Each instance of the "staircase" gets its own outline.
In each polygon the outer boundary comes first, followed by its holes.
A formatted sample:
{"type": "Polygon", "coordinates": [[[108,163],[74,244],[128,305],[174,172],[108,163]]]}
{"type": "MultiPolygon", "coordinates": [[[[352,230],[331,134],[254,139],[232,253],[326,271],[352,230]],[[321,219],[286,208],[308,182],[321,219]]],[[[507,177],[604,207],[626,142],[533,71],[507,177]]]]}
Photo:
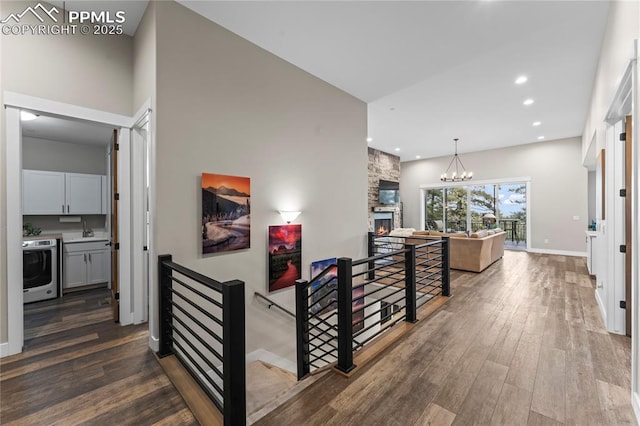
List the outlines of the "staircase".
{"type": "Polygon", "coordinates": [[[258,411],[285,393],[297,383],[297,379],[294,373],[288,371],[263,361],[253,361],[247,365],[246,375],[247,381],[247,415],[250,416],[258,411]]]}

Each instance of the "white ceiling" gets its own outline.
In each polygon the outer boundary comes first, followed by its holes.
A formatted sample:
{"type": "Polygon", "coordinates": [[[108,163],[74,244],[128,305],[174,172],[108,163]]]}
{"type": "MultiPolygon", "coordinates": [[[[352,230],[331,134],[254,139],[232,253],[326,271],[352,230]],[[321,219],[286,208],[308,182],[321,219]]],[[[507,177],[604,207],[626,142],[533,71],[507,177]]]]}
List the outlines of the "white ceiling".
{"type": "Polygon", "coordinates": [[[23,136],[69,143],[99,146],[105,146],[110,143],[113,132],[113,127],[91,122],[66,119],[42,115],[34,120],[26,121],[21,121],[23,136]]]}
{"type": "Polygon", "coordinates": [[[459,151],[466,152],[536,142],[541,135],[549,140],[582,135],[608,12],[608,1],[294,1],[199,1],[179,0],[180,3],[289,62],[368,103],[368,133],[373,139],[370,146],[400,155],[403,161],[452,154],[454,137],[460,138],[459,151]],[[528,83],[517,87],[513,81],[521,74],[528,75],[528,83]],[[529,96],[536,101],[527,108],[521,104],[529,96]],[[533,128],[533,121],[541,121],[543,125],[533,128]]]}
{"type": "MultiPolygon", "coordinates": [[[[454,138],[460,138],[460,153],[537,142],[540,135],[549,140],[582,135],[608,12],[608,1],[528,1],[524,0],[498,1],[209,1],[178,0],[184,5],[255,44],[360,99],[368,104],[368,135],[373,139],[369,146],[400,155],[404,161],[452,154],[454,138]],[[516,77],[523,74],[530,79],[520,87],[514,84],[516,77]],[[528,97],[536,102],[527,108],[521,104],[528,97]],[[535,120],[543,123],[537,127],[531,126],[535,120]]],[[[134,35],[148,1],[90,1],[66,0],[66,9],[126,11],[126,34],[134,35]]],[[[60,7],[62,1],[51,1],[60,7]]]]}

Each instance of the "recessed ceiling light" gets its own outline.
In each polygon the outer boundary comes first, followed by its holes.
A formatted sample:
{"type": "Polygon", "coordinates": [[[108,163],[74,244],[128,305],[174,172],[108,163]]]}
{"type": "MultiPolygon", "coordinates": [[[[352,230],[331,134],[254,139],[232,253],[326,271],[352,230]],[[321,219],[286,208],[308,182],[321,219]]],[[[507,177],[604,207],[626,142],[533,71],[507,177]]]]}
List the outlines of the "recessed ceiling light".
{"type": "Polygon", "coordinates": [[[38,116],[30,112],[25,111],[21,111],[21,120],[24,121],[28,121],[35,120],[38,116]]]}
{"type": "Polygon", "coordinates": [[[420,159],[422,157],[420,155],[416,155],[416,159],[420,159]]]}
{"type": "Polygon", "coordinates": [[[545,139],[545,136],[537,136],[539,137],[536,139],[541,140],[545,139]]]}
{"type": "Polygon", "coordinates": [[[534,126],[540,126],[541,124],[541,122],[540,121],[536,121],[531,124],[534,126]]]}
{"type": "Polygon", "coordinates": [[[523,103],[523,105],[528,106],[533,104],[534,102],[534,100],[530,98],[528,99],[526,99],[523,103]]]}
{"type": "Polygon", "coordinates": [[[517,85],[523,84],[527,81],[527,77],[524,75],[522,75],[516,78],[518,79],[515,80],[515,84],[519,84],[517,85]]]}
{"type": "Polygon", "coordinates": [[[367,137],[366,140],[368,142],[372,142],[373,140],[373,138],[369,137],[367,137]]]}
{"type": "Polygon", "coordinates": [[[396,153],[397,152],[400,151],[400,148],[395,148],[396,153]]]}

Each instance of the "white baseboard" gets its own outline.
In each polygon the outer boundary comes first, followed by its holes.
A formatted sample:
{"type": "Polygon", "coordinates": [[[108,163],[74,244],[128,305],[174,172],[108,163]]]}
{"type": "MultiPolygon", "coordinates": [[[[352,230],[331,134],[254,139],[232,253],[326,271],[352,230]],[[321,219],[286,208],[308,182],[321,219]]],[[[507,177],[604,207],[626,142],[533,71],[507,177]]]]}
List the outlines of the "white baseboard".
{"type": "Polygon", "coordinates": [[[569,251],[560,250],[546,249],[531,248],[526,251],[533,253],[545,254],[556,255],[569,256],[578,257],[587,257],[587,252],[569,251]]]}
{"type": "Polygon", "coordinates": [[[3,357],[9,356],[9,343],[7,342],[0,344],[0,358],[5,358],[3,357]]]}
{"type": "Polygon", "coordinates": [[[152,351],[157,352],[159,351],[159,338],[157,338],[151,335],[149,335],[149,347],[150,347],[152,351]]]}
{"type": "Polygon", "coordinates": [[[636,419],[636,423],[640,423],[640,397],[637,392],[632,392],[632,408],[636,419]]]}

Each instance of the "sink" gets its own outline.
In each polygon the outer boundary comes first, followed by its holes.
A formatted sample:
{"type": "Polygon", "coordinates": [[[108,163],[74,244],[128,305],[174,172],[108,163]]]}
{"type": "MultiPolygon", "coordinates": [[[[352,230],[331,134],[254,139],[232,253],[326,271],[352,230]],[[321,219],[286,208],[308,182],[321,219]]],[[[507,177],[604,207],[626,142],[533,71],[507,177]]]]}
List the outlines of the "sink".
{"type": "Polygon", "coordinates": [[[87,242],[102,241],[109,241],[110,237],[99,237],[93,236],[95,237],[75,237],[71,238],[63,239],[64,244],[77,243],[87,242]]]}

